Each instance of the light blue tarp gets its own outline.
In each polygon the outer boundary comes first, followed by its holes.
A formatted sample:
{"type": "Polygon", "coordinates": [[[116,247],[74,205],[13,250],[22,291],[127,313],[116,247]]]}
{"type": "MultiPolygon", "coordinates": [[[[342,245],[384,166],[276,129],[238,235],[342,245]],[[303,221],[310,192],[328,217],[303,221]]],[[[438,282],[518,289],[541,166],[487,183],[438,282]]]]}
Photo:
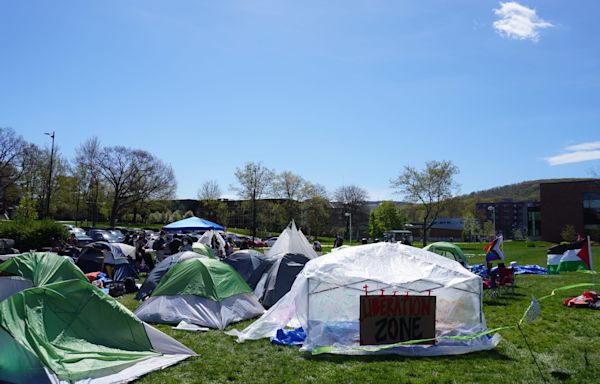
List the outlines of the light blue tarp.
{"type": "MultiPolygon", "coordinates": [[[[547,274],[547,269],[538,265],[526,265],[522,266],[518,265],[514,267],[514,275],[525,274],[547,274]]],[[[481,264],[477,264],[469,267],[470,271],[480,276],[487,276],[487,269],[485,265],[481,264]]],[[[493,267],[491,271],[496,271],[498,267],[493,267]]]]}
{"type": "Polygon", "coordinates": [[[220,225],[204,219],[193,216],[182,220],[171,223],[162,228],[167,231],[204,230],[211,230],[211,229],[220,231],[224,230],[224,227],[220,225]]]}

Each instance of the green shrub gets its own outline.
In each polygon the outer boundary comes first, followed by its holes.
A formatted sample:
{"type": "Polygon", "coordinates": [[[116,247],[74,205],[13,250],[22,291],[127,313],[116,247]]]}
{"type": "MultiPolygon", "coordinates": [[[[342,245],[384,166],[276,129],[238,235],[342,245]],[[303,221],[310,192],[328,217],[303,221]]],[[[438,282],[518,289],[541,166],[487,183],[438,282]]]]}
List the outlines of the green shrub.
{"type": "Polygon", "coordinates": [[[67,235],[67,231],[62,224],[51,221],[9,221],[5,222],[0,222],[0,238],[15,239],[15,248],[22,252],[39,249],[45,247],[52,247],[54,236],[59,236],[64,239],[67,235]]]}

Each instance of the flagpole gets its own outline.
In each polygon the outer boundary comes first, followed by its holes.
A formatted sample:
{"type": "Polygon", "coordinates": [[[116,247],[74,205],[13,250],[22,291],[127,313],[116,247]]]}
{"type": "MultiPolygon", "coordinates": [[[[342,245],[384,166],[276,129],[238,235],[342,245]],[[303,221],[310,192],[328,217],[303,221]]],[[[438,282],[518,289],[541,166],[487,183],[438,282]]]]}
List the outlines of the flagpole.
{"type": "Polygon", "coordinates": [[[592,253],[590,236],[588,234],[587,239],[587,241],[588,251],[590,263],[590,269],[592,272],[592,282],[595,287],[595,281],[596,271],[594,270],[593,263],[593,257],[592,253]]]}

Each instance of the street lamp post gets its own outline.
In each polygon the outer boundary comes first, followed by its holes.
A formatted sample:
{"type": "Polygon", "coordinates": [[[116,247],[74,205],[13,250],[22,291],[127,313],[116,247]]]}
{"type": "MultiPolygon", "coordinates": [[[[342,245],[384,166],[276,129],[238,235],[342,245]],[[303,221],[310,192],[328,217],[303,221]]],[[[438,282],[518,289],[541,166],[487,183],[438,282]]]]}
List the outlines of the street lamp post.
{"type": "Polygon", "coordinates": [[[352,245],[352,216],[350,212],[346,212],[345,215],[347,217],[349,217],[349,245],[352,245]]]}
{"type": "Polygon", "coordinates": [[[47,195],[46,208],[45,217],[49,219],[50,213],[51,190],[51,189],[53,165],[54,145],[55,136],[55,132],[53,130],[52,133],[46,133],[44,134],[50,136],[52,140],[51,151],[50,162],[48,182],[47,191],[47,195]]]}
{"type": "Polygon", "coordinates": [[[495,207],[493,206],[488,206],[488,208],[487,209],[492,212],[492,216],[493,226],[494,236],[496,236],[496,222],[495,207]]]}

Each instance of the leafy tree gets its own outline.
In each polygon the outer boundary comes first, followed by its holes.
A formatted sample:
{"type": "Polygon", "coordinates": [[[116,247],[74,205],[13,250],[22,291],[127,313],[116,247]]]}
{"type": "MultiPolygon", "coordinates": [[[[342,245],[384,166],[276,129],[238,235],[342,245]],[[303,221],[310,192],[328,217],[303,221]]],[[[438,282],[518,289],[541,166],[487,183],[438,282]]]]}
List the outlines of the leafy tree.
{"type": "Polygon", "coordinates": [[[306,234],[317,236],[323,233],[326,224],[329,220],[330,216],[328,208],[329,202],[327,199],[319,196],[315,196],[304,201],[302,208],[304,212],[304,217],[305,219],[303,228],[306,230],[306,234]]]}
{"type": "Polygon", "coordinates": [[[252,219],[252,236],[256,238],[257,220],[257,201],[266,194],[274,176],[274,171],[267,168],[260,163],[248,162],[244,166],[243,168],[236,168],[235,175],[239,184],[232,186],[232,190],[236,191],[240,197],[251,201],[252,219]]]}
{"type": "Polygon", "coordinates": [[[481,232],[482,234],[482,229],[480,224],[478,220],[474,217],[472,213],[469,213],[464,216],[463,221],[464,226],[463,231],[463,239],[466,241],[474,241],[480,238],[481,232]]]}
{"type": "Polygon", "coordinates": [[[183,218],[189,218],[194,216],[194,213],[190,210],[189,210],[184,213],[183,218]]]}
{"type": "Polygon", "coordinates": [[[20,200],[16,210],[16,217],[15,217],[17,221],[27,221],[36,220],[38,217],[38,213],[36,209],[36,204],[35,200],[28,196],[24,196],[20,200]]]}
{"type": "Polygon", "coordinates": [[[375,209],[369,214],[369,232],[372,237],[382,237],[383,233],[390,230],[403,228],[406,220],[400,213],[395,203],[391,201],[384,201],[375,209]]]}
{"type": "Polygon", "coordinates": [[[405,166],[404,171],[395,179],[391,180],[391,187],[408,200],[422,205],[424,209],[424,215],[422,219],[423,245],[427,245],[427,232],[432,226],[446,202],[458,190],[458,186],[454,180],[454,176],[459,173],[459,168],[450,161],[431,161],[426,164],[426,168],[420,171],[411,166],[405,166]]]}

